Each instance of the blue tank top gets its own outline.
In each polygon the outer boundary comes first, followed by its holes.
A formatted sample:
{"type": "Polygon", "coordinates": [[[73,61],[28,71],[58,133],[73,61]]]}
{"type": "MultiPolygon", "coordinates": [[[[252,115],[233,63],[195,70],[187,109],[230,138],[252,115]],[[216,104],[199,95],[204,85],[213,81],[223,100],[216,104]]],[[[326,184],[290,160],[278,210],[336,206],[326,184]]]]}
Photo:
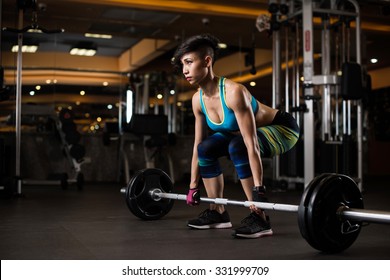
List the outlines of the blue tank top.
{"type": "MultiPolygon", "coordinates": [[[[210,129],[217,132],[229,132],[238,131],[239,127],[233,110],[228,107],[226,103],[225,84],[225,78],[221,77],[219,81],[219,89],[221,105],[223,112],[222,119],[221,123],[217,123],[212,121],[209,117],[203,99],[203,92],[204,91],[200,90],[200,102],[202,111],[206,118],[207,123],[210,129]]],[[[251,95],[251,105],[253,113],[256,114],[258,108],[258,104],[255,98],[251,95]]]]}

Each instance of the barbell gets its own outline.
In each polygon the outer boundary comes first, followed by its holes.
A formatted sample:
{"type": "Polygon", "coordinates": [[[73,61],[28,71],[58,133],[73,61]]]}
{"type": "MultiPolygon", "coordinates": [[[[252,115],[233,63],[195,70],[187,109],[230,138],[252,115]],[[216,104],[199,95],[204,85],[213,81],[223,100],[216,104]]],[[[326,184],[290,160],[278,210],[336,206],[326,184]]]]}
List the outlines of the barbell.
{"type": "MultiPolygon", "coordinates": [[[[201,197],[199,201],[209,203],[249,207],[253,205],[264,210],[272,210],[298,213],[298,223],[301,235],[313,248],[326,253],[338,253],[350,247],[358,237],[363,222],[382,223],[390,223],[390,212],[369,210],[364,209],[363,198],[354,180],[346,175],[331,173],[326,173],[318,176],[311,181],[304,191],[299,205],[284,204],[252,201],[240,201],[221,198],[209,198],[201,197]]],[[[154,168],[150,168],[137,171],[125,188],[120,189],[125,195],[125,200],[130,211],[137,217],[144,220],[154,220],[159,219],[166,215],[172,208],[175,200],[186,200],[186,195],[173,193],[173,184],[171,179],[164,171],[154,168]]]]}

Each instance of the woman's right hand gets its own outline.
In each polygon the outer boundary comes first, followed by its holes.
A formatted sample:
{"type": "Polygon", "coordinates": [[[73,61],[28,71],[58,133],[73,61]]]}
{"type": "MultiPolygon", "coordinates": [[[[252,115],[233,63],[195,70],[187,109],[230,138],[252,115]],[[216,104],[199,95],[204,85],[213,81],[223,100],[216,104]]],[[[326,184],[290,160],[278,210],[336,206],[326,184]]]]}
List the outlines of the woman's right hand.
{"type": "Polygon", "coordinates": [[[186,201],[188,205],[195,206],[200,204],[200,192],[199,188],[190,188],[188,192],[186,201]]]}

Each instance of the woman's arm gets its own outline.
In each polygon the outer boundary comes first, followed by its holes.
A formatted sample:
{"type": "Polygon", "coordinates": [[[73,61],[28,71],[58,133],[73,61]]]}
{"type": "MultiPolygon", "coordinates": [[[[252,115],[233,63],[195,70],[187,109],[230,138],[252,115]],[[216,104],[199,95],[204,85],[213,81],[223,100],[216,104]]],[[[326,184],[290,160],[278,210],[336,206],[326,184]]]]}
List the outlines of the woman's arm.
{"type": "Polygon", "coordinates": [[[206,134],[206,127],[205,118],[201,111],[199,97],[199,90],[192,98],[192,107],[195,118],[195,133],[193,149],[191,164],[191,171],[190,188],[194,188],[198,187],[198,184],[200,176],[199,170],[198,159],[198,152],[197,148],[199,143],[201,143],[204,138],[206,134]]]}
{"type": "Polygon", "coordinates": [[[239,84],[233,82],[226,91],[227,93],[227,104],[234,112],[236,117],[240,132],[242,136],[247,149],[248,153],[249,162],[255,186],[259,186],[263,185],[263,171],[261,159],[260,154],[260,150],[257,137],[256,128],[255,118],[251,106],[251,96],[249,92],[243,85],[239,84]]]}

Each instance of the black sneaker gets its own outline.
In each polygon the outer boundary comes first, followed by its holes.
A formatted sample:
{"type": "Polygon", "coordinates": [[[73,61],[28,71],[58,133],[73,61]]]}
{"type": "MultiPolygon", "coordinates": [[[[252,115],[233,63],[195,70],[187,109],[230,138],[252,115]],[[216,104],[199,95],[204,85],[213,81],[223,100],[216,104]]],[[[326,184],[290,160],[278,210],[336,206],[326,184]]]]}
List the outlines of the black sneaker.
{"type": "Polygon", "coordinates": [[[267,215],[266,220],[261,216],[254,212],[252,212],[249,216],[242,220],[241,224],[243,225],[234,231],[233,236],[237,237],[246,238],[256,238],[273,235],[273,232],[270,225],[269,217],[267,215]]]}
{"type": "Polygon", "coordinates": [[[218,229],[231,228],[232,226],[229,215],[228,215],[227,211],[225,211],[221,214],[215,210],[206,209],[206,210],[199,214],[199,216],[197,219],[189,220],[188,222],[188,226],[192,228],[201,229],[218,229]]]}

